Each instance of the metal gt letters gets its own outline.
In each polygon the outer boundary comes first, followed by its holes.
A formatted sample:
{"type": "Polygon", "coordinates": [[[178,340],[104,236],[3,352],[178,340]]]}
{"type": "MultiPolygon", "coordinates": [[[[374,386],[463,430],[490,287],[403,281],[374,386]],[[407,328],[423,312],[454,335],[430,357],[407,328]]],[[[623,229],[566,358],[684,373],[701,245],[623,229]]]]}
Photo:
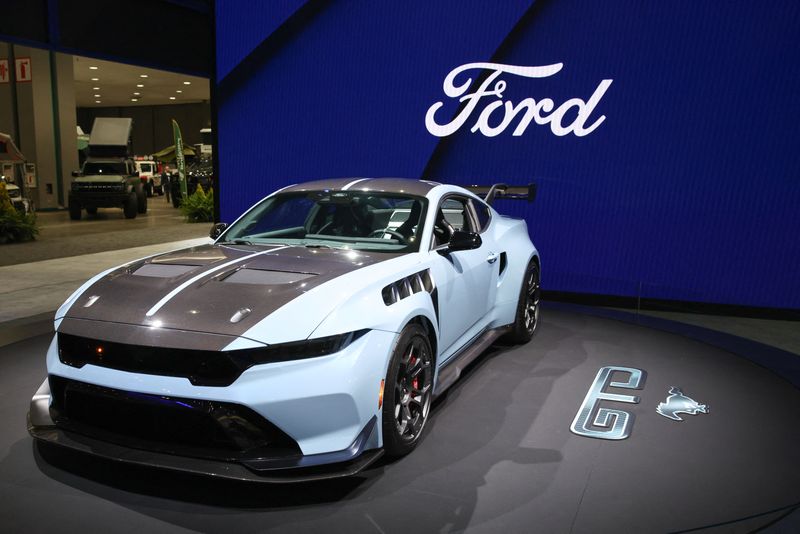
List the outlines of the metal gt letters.
{"type": "Polygon", "coordinates": [[[426,129],[434,136],[443,137],[453,134],[466,123],[484,97],[497,97],[484,107],[470,131],[474,133],[478,131],[486,137],[499,136],[521,113],[522,117],[513,131],[512,136],[521,136],[533,120],[539,125],[549,124],[553,135],[562,136],[572,133],[579,138],[594,132],[606,118],[604,114],[590,122],[590,117],[612,82],[612,78],[601,81],[587,102],[577,97],[567,100],[557,107],[552,98],[543,98],[537,101],[527,97],[516,105],[509,101],[503,101],[503,93],[507,86],[507,82],[498,78],[504,73],[530,78],[546,78],[554,75],[562,69],[563,63],[541,66],[519,66],[494,63],[477,62],[463,65],[454,69],[444,78],[443,89],[446,96],[453,99],[458,98],[461,105],[459,113],[449,123],[441,124],[436,121],[435,114],[445,104],[441,101],[437,102],[428,109],[425,120],[426,129]],[[455,80],[462,72],[473,70],[493,71],[473,93],[467,93],[473,81],[471,77],[457,86],[455,80]],[[576,118],[564,125],[565,117],[572,108],[577,109],[577,115],[569,113],[576,118]]]}
{"type": "Polygon", "coordinates": [[[604,392],[605,387],[632,389],[637,390],[643,388],[646,377],[646,372],[635,368],[615,366],[607,366],[600,369],[571,425],[570,430],[579,436],[611,440],[622,440],[629,437],[634,420],[634,415],[623,410],[611,409],[597,406],[601,400],[636,404],[640,402],[640,397],[636,396],[604,392]],[[609,380],[615,372],[630,373],[627,381],[621,382],[609,380]]]}

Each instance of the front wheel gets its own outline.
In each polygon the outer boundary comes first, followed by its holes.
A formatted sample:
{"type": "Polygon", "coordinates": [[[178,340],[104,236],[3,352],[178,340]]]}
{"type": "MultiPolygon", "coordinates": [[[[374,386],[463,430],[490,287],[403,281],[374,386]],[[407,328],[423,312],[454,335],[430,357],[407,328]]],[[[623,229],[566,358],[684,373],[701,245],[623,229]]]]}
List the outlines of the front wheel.
{"type": "Polygon", "coordinates": [[[507,336],[509,341],[520,344],[529,342],[537,330],[540,320],[540,296],[541,296],[539,267],[535,261],[531,260],[527,267],[521,287],[515,318],[512,329],[507,336]]]}
{"type": "Polygon", "coordinates": [[[79,201],[70,195],[68,205],[69,215],[71,220],[81,220],[81,213],[82,207],[79,201]]]}
{"type": "Polygon", "coordinates": [[[386,454],[391,457],[398,457],[410,453],[418,443],[429,414],[432,397],[433,373],[433,358],[431,346],[424,328],[416,324],[410,324],[404,328],[394,349],[390,363],[385,383],[382,412],[383,441],[386,454]]]}
{"type": "Polygon", "coordinates": [[[136,192],[137,198],[137,205],[139,214],[145,214],[147,210],[147,199],[148,195],[144,187],[139,187],[136,192]]]}
{"type": "Polygon", "coordinates": [[[123,208],[125,219],[131,219],[136,217],[138,212],[138,199],[137,194],[134,190],[129,193],[123,208]]]}

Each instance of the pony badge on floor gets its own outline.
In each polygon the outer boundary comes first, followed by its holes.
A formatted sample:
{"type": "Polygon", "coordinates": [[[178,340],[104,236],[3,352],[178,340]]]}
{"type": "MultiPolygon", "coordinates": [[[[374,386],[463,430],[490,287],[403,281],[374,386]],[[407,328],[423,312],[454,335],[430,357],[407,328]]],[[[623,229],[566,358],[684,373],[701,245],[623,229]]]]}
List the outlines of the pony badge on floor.
{"type": "Polygon", "coordinates": [[[710,411],[710,406],[703,404],[699,404],[698,402],[683,394],[680,388],[672,386],[670,389],[666,402],[659,403],[656,412],[663,416],[676,421],[683,421],[677,414],[682,413],[693,415],[700,413],[708,414],[710,411]]]}

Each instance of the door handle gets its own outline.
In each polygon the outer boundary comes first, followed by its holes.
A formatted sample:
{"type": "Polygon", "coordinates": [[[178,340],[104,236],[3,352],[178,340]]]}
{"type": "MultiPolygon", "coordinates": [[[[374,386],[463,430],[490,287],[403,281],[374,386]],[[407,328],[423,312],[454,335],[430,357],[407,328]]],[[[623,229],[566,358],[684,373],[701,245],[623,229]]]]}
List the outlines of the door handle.
{"type": "Polygon", "coordinates": [[[499,257],[499,253],[490,252],[486,259],[486,261],[490,264],[492,264],[496,262],[499,257]]]}

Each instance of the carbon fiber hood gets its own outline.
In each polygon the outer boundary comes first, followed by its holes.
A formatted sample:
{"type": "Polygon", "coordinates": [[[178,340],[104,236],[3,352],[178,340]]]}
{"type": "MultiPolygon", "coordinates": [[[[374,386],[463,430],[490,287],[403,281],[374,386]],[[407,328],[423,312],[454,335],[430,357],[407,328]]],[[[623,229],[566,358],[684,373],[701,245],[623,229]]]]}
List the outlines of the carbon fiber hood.
{"type": "Polygon", "coordinates": [[[79,295],[66,313],[65,318],[119,323],[133,325],[238,336],[282,306],[311,289],[351,271],[396,257],[398,254],[357,252],[348,250],[291,246],[205,245],[156,256],[118,269],[101,278],[79,295]]]}

